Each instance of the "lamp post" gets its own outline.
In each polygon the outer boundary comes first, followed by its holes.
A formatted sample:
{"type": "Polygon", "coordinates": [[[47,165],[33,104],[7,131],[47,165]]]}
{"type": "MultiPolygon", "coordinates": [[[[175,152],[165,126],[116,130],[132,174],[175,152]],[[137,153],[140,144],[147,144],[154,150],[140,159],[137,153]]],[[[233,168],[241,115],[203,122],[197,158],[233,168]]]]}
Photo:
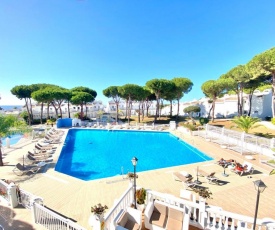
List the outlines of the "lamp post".
{"type": "Polygon", "coordinates": [[[138,160],[136,157],[133,157],[132,160],[131,160],[134,167],[134,208],[137,209],[136,204],[136,167],[138,160]]]}
{"type": "Polygon", "coordinates": [[[267,187],[262,180],[258,180],[253,182],[255,187],[256,192],[257,190],[257,195],[256,206],[254,218],[253,230],[257,229],[256,228],[256,225],[258,210],[259,203],[260,193],[262,193],[265,189],[267,187]]]}

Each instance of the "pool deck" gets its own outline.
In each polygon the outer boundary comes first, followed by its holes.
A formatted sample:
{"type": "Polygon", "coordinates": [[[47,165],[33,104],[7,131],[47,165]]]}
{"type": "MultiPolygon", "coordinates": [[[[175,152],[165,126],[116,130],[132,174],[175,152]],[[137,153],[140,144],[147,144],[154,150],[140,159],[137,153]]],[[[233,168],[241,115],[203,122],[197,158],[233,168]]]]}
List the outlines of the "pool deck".
{"type": "MultiPolygon", "coordinates": [[[[207,173],[216,172],[215,176],[225,183],[222,185],[216,185],[208,184],[204,177],[199,177],[202,185],[209,188],[213,194],[213,199],[207,200],[208,204],[220,206],[225,210],[253,217],[255,212],[256,196],[253,181],[262,179],[267,186],[266,190],[261,194],[258,214],[258,218],[268,217],[275,219],[275,199],[273,198],[275,193],[275,175],[268,176],[272,168],[259,162],[258,155],[256,155],[254,160],[249,160],[237,152],[222,148],[218,145],[214,143],[205,141],[203,138],[180,133],[179,131],[173,131],[173,133],[215,159],[211,161],[161,169],[138,173],[137,186],[165,193],[172,194],[179,197],[180,190],[184,188],[182,183],[174,180],[172,172],[177,171],[187,171],[195,177],[197,167],[207,173]],[[252,177],[244,176],[239,176],[228,169],[225,170],[229,177],[222,177],[223,168],[214,163],[222,157],[225,159],[234,159],[238,162],[242,163],[245,161],[251,162],[256,170],[252,177]]],[[[33,150],[35,143],[28,141],[17,145],[11,149],[5,149],[5,154],[4,159],[5,166],[0,168],[1,178],[9,179],[20,185],[21,188],[43,198],[44,205],[75,221],[79,224],[87,229],[92,229],[88,224],[91,206],[100,203],[112,207],[115,199],[119,198],[129,185],[129,181],[121,176],[91,181],[83,181],[54,171],[54,167],[62,147],[62,143],[56,145],[57,149],[53,156],[53,161],[48,164],[45,170],[37,173],[23,176],[16,176],[12,171],[17,162],[22,162],[23,155],[29,150],[33,150]]],[[[33,223],[30,210],[22,208],[17,208],[13,209],[8,206],[0,199],[0,224],[7,229],[45,229],[33,223]]],[[[169,153],[172,157],[177,157],[177,152],[169,153]]]]}

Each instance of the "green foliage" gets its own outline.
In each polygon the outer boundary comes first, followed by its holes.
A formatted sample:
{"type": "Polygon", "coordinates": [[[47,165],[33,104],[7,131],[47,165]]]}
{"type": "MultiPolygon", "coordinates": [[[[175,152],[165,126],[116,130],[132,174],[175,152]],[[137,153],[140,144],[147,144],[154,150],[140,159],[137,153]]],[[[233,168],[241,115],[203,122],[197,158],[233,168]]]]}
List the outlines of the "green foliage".
{"type": "Polygon", "coordinates": [[[106,210],[107,209],[109,208],[105,205],[101,205],[101,203],[98,204],[91,207],[91,212],[97,215],[99,215],[103,214],[106,210]]]}
{"type": "Polygon", "coordinates": [[[268,160],[267,163],[275,164],[275,160],[273,158],[272,160],[268,160]]]}
{"type": "MultiPolygon", "coordinates": [[[[0,116],[0,138],[12,134],[16,132],[21,132],[21,133],[25,132],[29,132],[31,128],[28,126],[27,125],[25,121],[17,118],[17,117],[10,115],[5,116],[1,115],[0,116]]],[[[1,141],[0,142],[0,166],[3,166],[2,154],[1,141]]]]}
{"type": "Polygon", "coordinates": [[[257,125],[255,124],[261,120],[258,118],[254,118],[247,116],[241,116],[239,117],[235,117],[232,121],[238,128],[242,130],[246,133],[248,133],[250,129],[252,129],[260,126],[261,125],[257,125]]]}
{"type": "Polygon", "coordinates": [[[187,123],[182,123],[184,124],[181,123],[183,127],[187,128],[192,131],[196,131],[197,130],[197,126],[193,124],[187,123]]]}
{"type": "Polygon", "coordinates": [[[193,191],[199,194],[200,197],[207,199],[212,199],[212,192],[207,188],[193,188],[193,191]]]}
{"type": "Polygon", "coordinates": [[[52,119],[47,119],[46,124],[49,125],[53,125],[56,121],[56,119],[54,118],[50,118],[52,119]]]}
{"type": "Polygon", "coordinates": [[[198,105],[191,105],[193,106],[189,106],[183,109],[185,110],[182,110],[186,113],[188,113],[188,114],[196,112],[200,112],[201,109],[200,108],[198,105]]]}
{"type": "Polygon", "coordinates": [[[271,118],[271,122],[274,126],[275,124],[275,118],[271,118]]]}
{"type": "Polygon", "coordinates": [[[262,85],[257,88],[258,90],[262,92],[266,89],[272,89],[272,85],[270,84],[264,84],[266,85],[262,85]]]}
{"type": "Polygon", "coordinates": [[[209,123],[209,119],[208,118],[200,117],[199,120],[200,124],[203,125],[209,123]]]}
{"type": "Polygon", "coordinates": [[[26,123],[28,120],[28,112],[26,111],[24,111],[20,113],[20,117],[24,119],[26,123]]]}
{"type": "Polygon", "coordinates": [[[266,116],[265,119],[265,121],[271,121],[271,117],[270,116],[266,116]]]}
{"type": "Polygon", "coordinates": [[[139,204],[143,204],[145,203],[146,195],[146,190],[144,188],[140,188],[142,189],[138,189],[136,192],[136,197],[138,205],[139,204]]]}
{"type": "MultiPolygon", "coordinates": [[[[39,119],[33,119],[33,125],[37,124],[41,124],[41,120],[39,119]]],[[[42,123],[46,123],[47,119],[46,121],[46,118],[43,118],[42,121],[42,123]]]]}

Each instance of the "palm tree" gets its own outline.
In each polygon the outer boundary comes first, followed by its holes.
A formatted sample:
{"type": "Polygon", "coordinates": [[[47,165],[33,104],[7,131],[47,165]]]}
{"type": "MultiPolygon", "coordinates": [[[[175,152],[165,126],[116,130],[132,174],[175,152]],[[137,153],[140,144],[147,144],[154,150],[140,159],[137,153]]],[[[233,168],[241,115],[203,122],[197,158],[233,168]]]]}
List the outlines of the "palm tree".
{"type": "Polygon", "coordinates": [[[262,125],[257,124],[255,124],[261,120],[258,118],[254,118],[247,116],[241,116],[239,117],[235,117],[232,121],[236,126],[236,127],[240,129],[246,133],[248,133],[250,129],[252,129],[260,126],[262,125]]]}

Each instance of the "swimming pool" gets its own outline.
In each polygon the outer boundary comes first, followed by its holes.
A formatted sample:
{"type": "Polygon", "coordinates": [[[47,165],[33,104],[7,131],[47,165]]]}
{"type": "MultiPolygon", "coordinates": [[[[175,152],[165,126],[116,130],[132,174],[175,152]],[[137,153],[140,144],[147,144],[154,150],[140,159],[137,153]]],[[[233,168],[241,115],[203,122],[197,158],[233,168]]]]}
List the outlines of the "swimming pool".
{"type": "MultiPolygon", "coordinates": [[[[9,136],[10,141],[10,145],[13,145],[17,143],[23,136],[23,134],[14,134],[9,136]]],[[[7,137],[3,138],[2,139],[2,146],[6,146],[6,141],[7,137]]]]}
{"type": "Polygon", "coordinates": [[[90,180],[104,178],[128,173],[133,171],[131,160],[134,156],[138,158],[137,172],[145,171],[175,166],[206,161],[213,159],[175,136],[168,132],[129,131],[121,130],[102,130],[80,129],[70,129],[68,133],[55,168],[56,171],[84,180],[90,180]]]}

